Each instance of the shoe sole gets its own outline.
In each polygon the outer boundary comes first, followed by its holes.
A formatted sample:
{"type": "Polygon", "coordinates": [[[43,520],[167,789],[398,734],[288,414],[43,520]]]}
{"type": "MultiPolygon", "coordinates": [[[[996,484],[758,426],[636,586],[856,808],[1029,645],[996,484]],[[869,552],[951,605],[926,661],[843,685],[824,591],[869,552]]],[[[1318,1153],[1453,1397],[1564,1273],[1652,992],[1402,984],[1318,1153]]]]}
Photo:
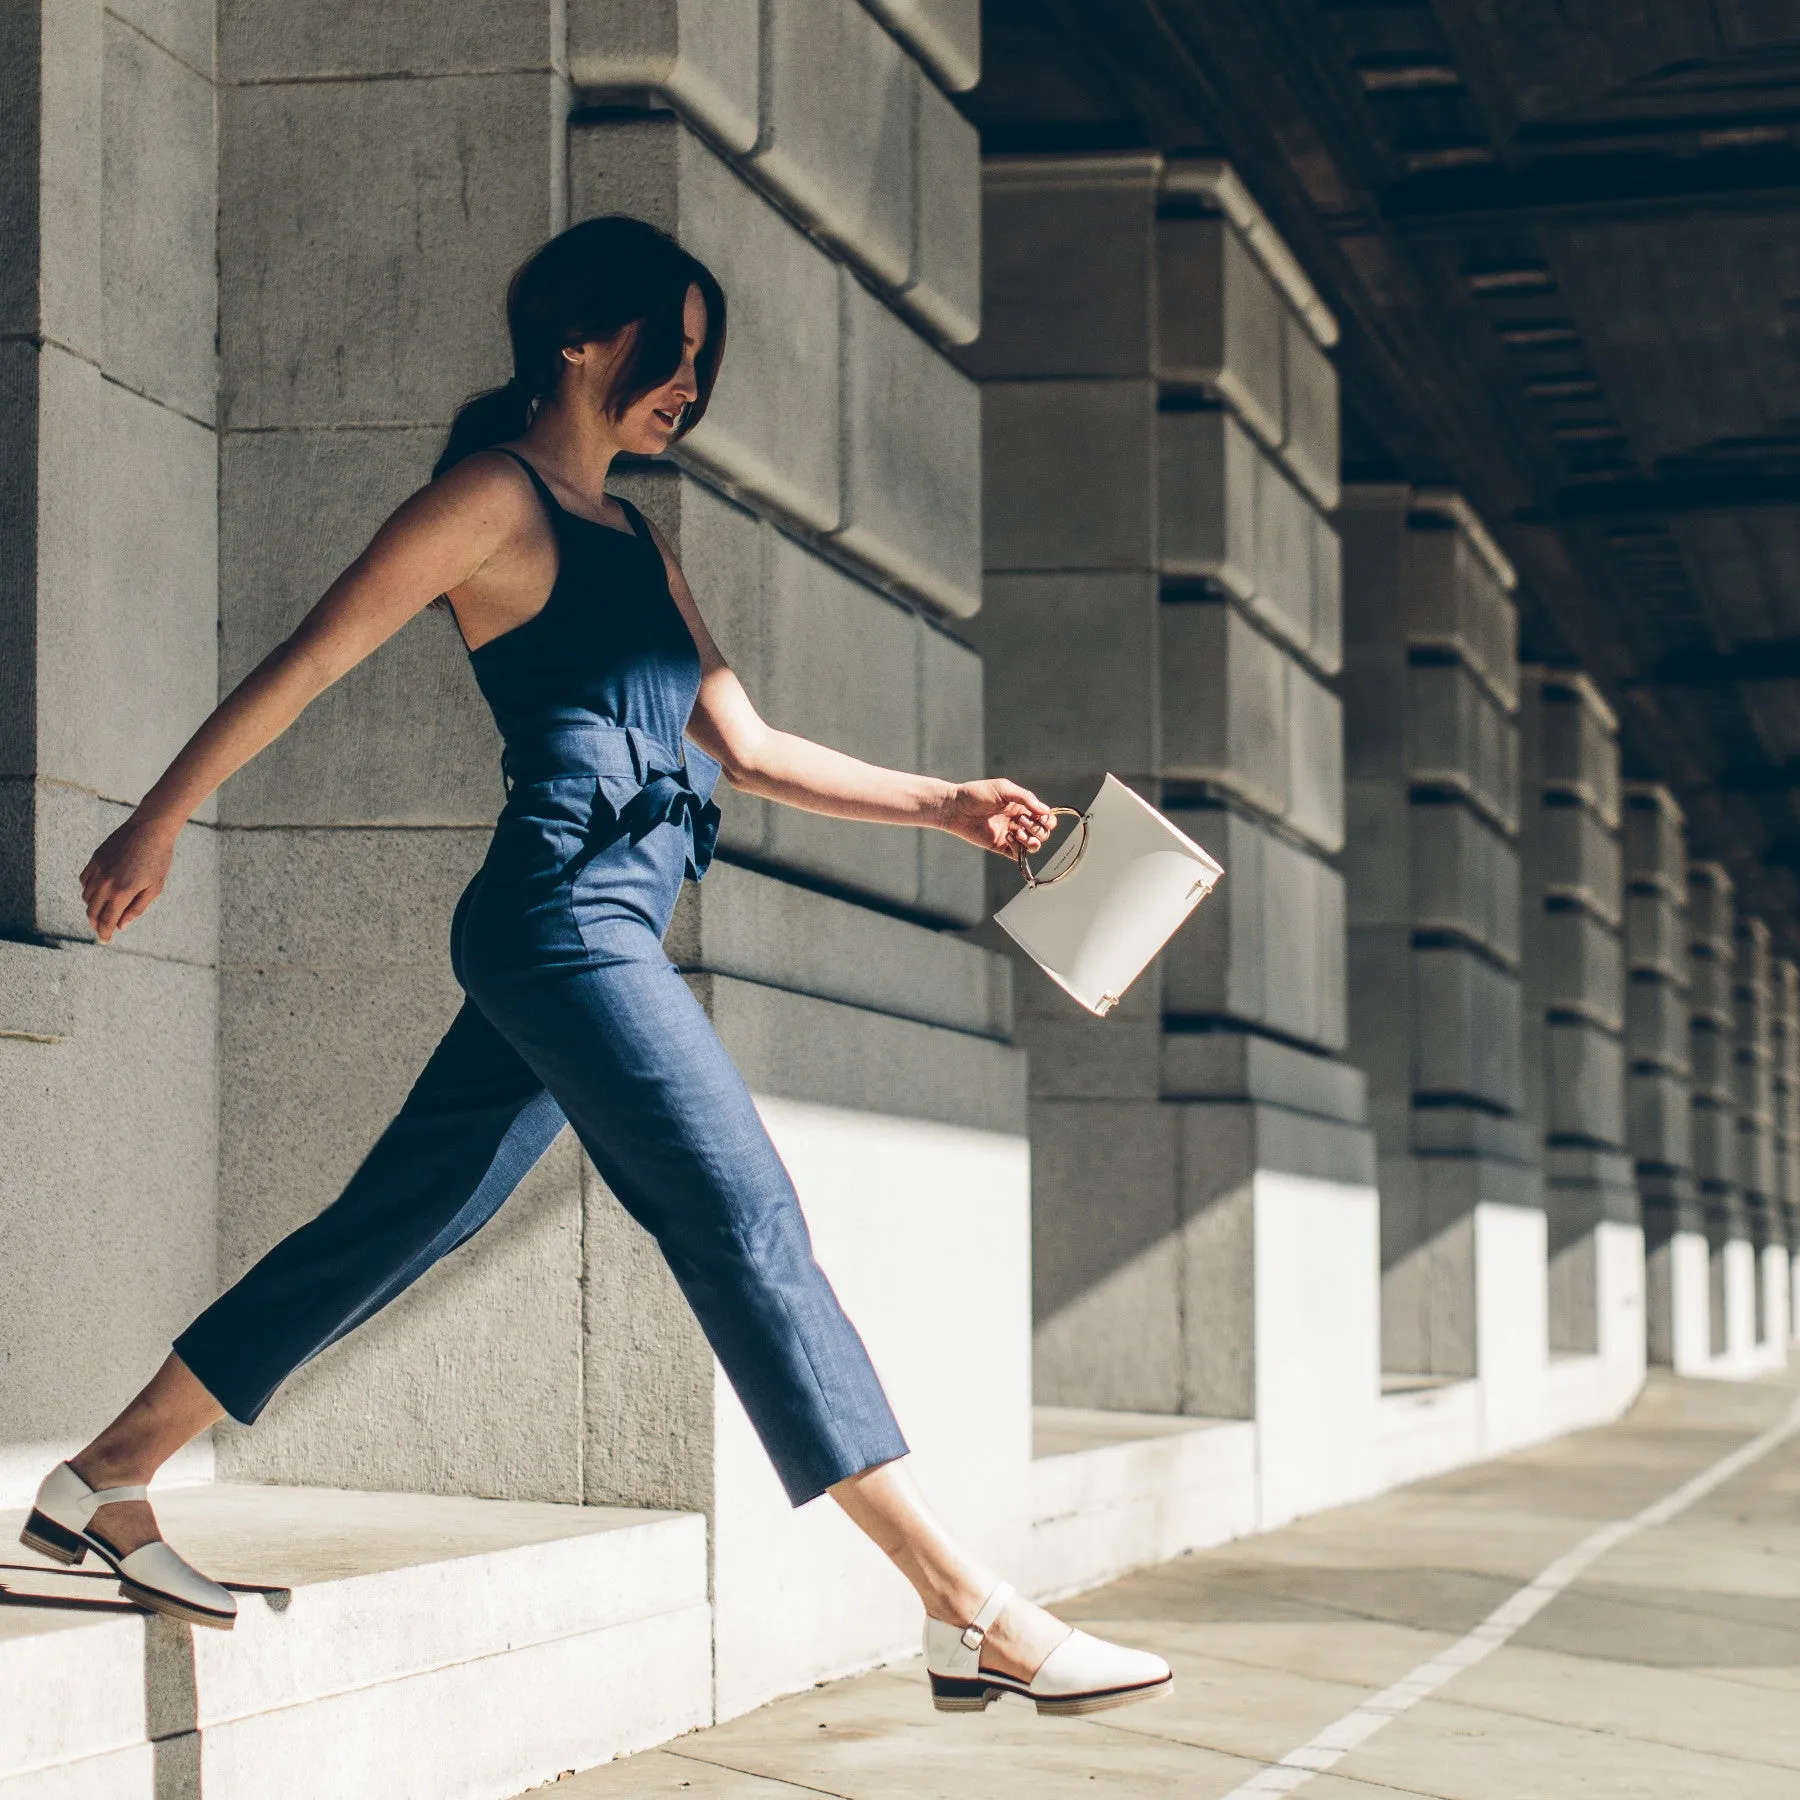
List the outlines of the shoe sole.
{"type": "Polygon", "coordinates": [[[226,1630],[233,1629],[236,1615],[225,1615],[197,1607],[130,1581],[107,1553],[33,1508],[20,1535],[21,1544],[63,1567],[78,1567],[92,1547],[118,1579],[120,1596],[136,1606],[191,1624],[226,1630]]]}
{"type": "Polygon", "coordinates": [[[944,1713],[979,1713],[1008,1693],[1031,1701],[1040,1714],[1069,1716],[1091,1713],[1161,1698],[1172,1690],[1172,1678],[1148,1686],[1061,1697],[1036,1697],[1022,1687],[980,1680],[929,1675],[934,1707],[944,1713]]]}

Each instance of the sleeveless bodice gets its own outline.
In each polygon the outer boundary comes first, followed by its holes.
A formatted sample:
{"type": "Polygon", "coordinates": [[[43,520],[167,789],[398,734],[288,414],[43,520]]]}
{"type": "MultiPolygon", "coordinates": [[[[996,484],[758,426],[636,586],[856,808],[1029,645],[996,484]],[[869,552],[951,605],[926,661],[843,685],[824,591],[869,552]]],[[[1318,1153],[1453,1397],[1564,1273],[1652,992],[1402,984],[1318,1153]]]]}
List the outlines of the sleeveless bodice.
{"type": "Polygon", "coordinates": [[[692,634],[669,589],[662,555],[638,510],[621,500],[632,530],[620,531],[564,510],[527,458],[502,450],[526,471],[547,513],[558,548],[558,573],[550,596],[537,615],[468,652],[473,672],[501,732],[509,812],[523,789],[564,789],[592,782],[587,836],[609,824],[625,827],[633,838],[665,821],[687,837],[686,874],[698,880],[710,860],[720,819],[711,797],[720,769],[715,761],[683,740],[702,674],[692,634]]]}

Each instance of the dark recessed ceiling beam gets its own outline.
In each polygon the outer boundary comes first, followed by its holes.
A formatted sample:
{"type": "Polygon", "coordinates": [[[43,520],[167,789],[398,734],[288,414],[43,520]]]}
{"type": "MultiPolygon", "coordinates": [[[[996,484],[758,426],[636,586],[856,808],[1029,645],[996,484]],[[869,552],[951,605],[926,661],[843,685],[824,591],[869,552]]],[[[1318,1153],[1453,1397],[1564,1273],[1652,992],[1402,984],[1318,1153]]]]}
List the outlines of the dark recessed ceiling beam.
{"type": "Polygon", "coordinates": [[[1782,468],[1738,468],[1712,473],[1676,476],[1658,480],[1622,479],[1584,483],[1564,489],[1552,503],[1551,516],[1561,521],[1615,517],[1729,512],[1770,507],[1800,507],[1800,473],[1787,460],[1782,468]]]}
{"type": "Polygon", "coordinates": [[[1383,216],[1400,230],[1425,230],[1505,219],[1553,219],[1569,215],[1659,216],[1701,208],[1788,207],[1800,200],[1800,151],[1784,144],[1687,155],[1659,155],[1641,150],[1542,157],[1516,167],[1470,167],[1422,172],[1405,177],[1389,189],[1382,202],[1383,216]]]}
{"type": "MultiPolygon", "coordinates": [[[[1776,637],[1741,644],[1728,652],[1693,652],[1669,657],[1656,664],[1645,679],[1649,685],[1683,688],[1706,688],[1746,682],[1800,679],[1800,637],[1776,637]]],[[[1627,686],[1639,685],[1628,681],[1627,686]]]]}

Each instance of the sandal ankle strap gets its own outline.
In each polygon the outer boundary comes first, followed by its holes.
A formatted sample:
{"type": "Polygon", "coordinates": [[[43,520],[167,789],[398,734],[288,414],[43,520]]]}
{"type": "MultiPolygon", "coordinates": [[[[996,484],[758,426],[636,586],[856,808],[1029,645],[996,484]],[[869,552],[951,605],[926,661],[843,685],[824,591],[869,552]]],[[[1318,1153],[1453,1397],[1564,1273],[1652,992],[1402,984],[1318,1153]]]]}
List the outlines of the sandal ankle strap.
{"type": "Polygon", "coordinates": [[[960,1634],[963,1646],[972,1651],[978,1651],[989,1628],[1016,1592],[1010,1583],[1003,1581],[996,1586],[979,1607],[973,1620],[960,1634]]]}

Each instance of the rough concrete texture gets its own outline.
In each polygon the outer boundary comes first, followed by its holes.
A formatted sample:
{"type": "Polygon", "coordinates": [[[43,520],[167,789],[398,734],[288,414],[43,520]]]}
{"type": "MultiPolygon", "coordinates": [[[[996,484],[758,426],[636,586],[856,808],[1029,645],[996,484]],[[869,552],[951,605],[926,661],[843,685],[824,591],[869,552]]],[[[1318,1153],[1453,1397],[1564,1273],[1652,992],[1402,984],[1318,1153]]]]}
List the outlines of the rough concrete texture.
{"type": "Polygon", "coordinates": [[[1704,939],[1695,939],[1690,948],[1688,998],[1691,1012],[1696,1021],[1704,1021],[1724,1031],[1732,1029],[1735,1022],[1735,1011],[1731,993],[1731,966],[1728,959],[1718,953],[1716,946],[1704,939]]]}
{"type": "Polygon", "coordinates": [[[1625,931],[1628,963],[1634,971],[1656,972],[1685,989],[1689,978],[1690,942],[1684,888],[1679,897],[1661,888],[1645,889],[1634,881],[1625,898],[1625,931]]]}
{"type": "MultiPolygon", "coordinates": [[[[333,0],[301,6],[284,5],[278,0],[218,0],[219,76],[229,83],[290,81],[324,77],[469,75],[532,68],[548,70],[561,47],[553,42],[551,8],[542,0],[508,0],[475,10],[407,3],[371,10],[333,0]]],[[[590,17],[597,0],[587,0],[590,17]]]]}
{"type": "Polygon", "coordinates": [[[913,49],[944,87],[954,92],[974,87],[980,79],[980,12],[978,0],[866,0],[870,10],[913,49]]]}
{"type": "Polygon", "coordinates": [[[1144,377],[1152,372],[1155,324],[1156,192],[1159,170],[1153,156],[1094,159],[1045,157],[988,159],[983,166],[983,334],[960,359],[984,383],[1022,377],[1144,377]]]}
{"type": "Polygon", "coordinates": [[[394,82],[310,81],[232,86],[222,94],[220,138],[221,423],[230,428],[447,423],[454,408],[475,389],[495,385],[511,372],[494,313],[507,277],[557,224],[559,153],[544,126],[553,83],[548,73],[521,72],[394,82]],[[323,291],[315,278],[322,265],[338,273],[323,291]]]}
{"type": "Polygon", "coordinates": [[[656,89],[717,138],[726,149],[741,154],[753,149],[758,138],[761,58],[759,0],[656,0],[567,0],[567,52],[570,81],[581,91],[656,89]]]}
{"type": "Polygon", "coordinates": [[[1174,1015],[1225,1015],[1334,1050],[1343,1048],[1346,1034],[1343,881],[1329,866],[1242,814],[1220,808],[1177,812],[1179,825],[1232,872],[1219,895],[1199,909],[1163,953],[1165,1010],[1174,1015]]]}
{"type": "Polygon", "coordinates": [[[1516,979],[1469,949],[1449,946],[1415,950],[1412,1076],[1413,1094],[1473,1099],[1503,1111],[1515,1110],[1520,1100],[1516,1045],[1519,1027],[1519,987],[1516,979]]]}
{"type": "Polygon", "coordinates": [[[916,69],[897,43],[859,6],[840,0],[791,0],[765,14],[763,130],[751,163],[822,236],[844,249],[887,286],[902,285],[909,276],[915,164],[913,155],[916,69]],[[817,79],[821,67],[832,70],[831,80],[817,79]]]}
{"type": "Polygon", "coordinates": [[[1517,734],[1511,719],[1466,665],[1459,663],[1413,665],[1409,670],[1406,721],[1410,776],[1416,782],[1448,788],[1464,795],[1509,834],[1516,829],[1518,799],[1517,734]]]}
{"type": "Polygon", "coordinates": [[[1617,932],[1581,909],[1566,908],[1548,911],[1540,923],[1541,966],[1538,985],[1548,1006],[1580,1014],[1615,1034],[1624,1028],[1625,997],[1622,943],[1617,932]]]}
{"type": "Polygon", "coordinates": [[[1690,1084],[1679,1074],[1666,1070],[1632,1067],[1627,1073],[1627,1146],[1638,1162],[1656,1165],[1658,1169],[1686,1169],[1692,1162],[1692,1094],[1690,1084]]]}
{"type": "Polygon", "coordinates": [[[138,1389],[166,1354],[168,1341],[210,1297],[215,1283],[214,1204],[218,1138],[215,1044],[219,1021],[217,985],[212,968],[94,946],[37,953],[57,958],[59,1043],[0,1034],[0,1111],[8,1121],[6,1156],[0,1170],[0,1263],[7,1271],[7,1300],[0,1307],[0,1446],[44,1445],[43,1467],[76,1448],[138,1389]],[[105,1095],[104,1114],[94,1112],[95,1095],[105,1095]]]}
{"type": "Polygon", "coordinates": [[[916,83],[916,211],[910,280],[898,296],[898,303],[940,342],[958,347],[975,341],[981,330],[981,199],[979,135],[974,126],[929,81],[916,83]]]}
{"type": "Polygon", "coordinates": [[[989,574],[983,611],[969,624],[970,636],[983,657],[990,768],[1024,782],[1055,779],[1059,791],[1043,796],[1055,803],[1086,805],[1095,790],[1073,791],[1096,768],[1128,773],[1156,768],[1160,737],[1155,707],[1145,704],[1147,672],[1155,669],[1159,631],[1164,617],[1154,576],[1145,573],[989,574]]]}
{"type": "MultiPolygon", "coordinates": [[[[453,616],[427,608],[315,701],[285,735],[226,784],[219,798],[222,819],[233,825],[490,825],[503,802],[497,733],[473,677],[453,616]]],[[[441,427],[406,429],[235,431],[225,436],[220,475],[221,510],[219,659],[221,687],[232,687],[281,641],[364,546],[388,513],[425,480],[443,440],[441,427]]]]}
{"type": "Polygon", "coordinates": [[[952,616],[967,617],[981,605],[981,394],[975,385],[847,274],[841,274],[844,327],[843,521],[835,541],[952,616]]]}
{"type": "Polygon", "coordinates": [[[1538,765],[1542,782],[1590,807],[1610,831],[1621,828],[1621,798],[1617,723],[1605,702],[1585,676],[1533,668],[1525,673],[1539,712],[1537,749],[1538,765]]]}
{"type": "Polygon", "coordinates": [[[1689,920],[1694,943],[1711,945],[1727,958],[1731,953],[1735,915],[1733,904],[1734,886],[1727,871],[1718,863],[1694,862],[1688,866],[1689,920]]]}
{"type": "Polygon", "coordinates": [[[1158,358],[1160,374],[1169,382],[1198,385],[1218,394],[1268,444],[1279,447],[1285,436],[1284,303],[1235,228],[1223,216],[1161,219],[1157,229],[1158,358]]]}
{"type": "Polygon", "coordinates": [[[1535,823],[1540,888],[1547,899],[1570,901],[1590,910],[1603,922],[1615,928],[1622,923],[1623,899],[1618,838],[1593,811],[1580,804],[1561,804],[1553,793],[1546,793],[1535,823]]]}
{"type": "Polygon", "coordinates": [[[135,802],[195,728],[216,697],[215,436],[202,425],[102,377],[99,370],[48,346],[39,354],[38,597],[35,605],[36,769],[112,800],[135,802]]]}
{"type": "Polygon", "coordinates": [[[1400,599],[1405,640],[1412,645],[1453,650],[1481,679],[1508,713],[1516,707],[1518,694],[1516,610],[1510,595],[1466,535],[1439,515],[1412,515],[1402,538],[1400,599]]]}
{"type": "Polygon", "coordinates": [[[1283,336],[1285,420],[1284,457],[1308,493],[1327,513],[1336,509],[1341,498],[1338,387],[1336,370],[1309,330],[1291,310],[1283,308],[1283,336]]]}
{"type": "MultiPolygon", "coordinates": [[[[1406,805],[1403,793],[1394,795],[1410,840],[1410,882],[1405,882],[1407,863],[1382,871],[1383,845],[1365,843],[1355,851],[1355,870],[1351,880],[1351,904],[1359,907],[1358,890],[1369,887],[1379,893],[1384,872],[1407,904],[1403,916],[1418,930],[1455,932],[1468,938],[1507,965],[1516,966],[1520,954],[1519,879],[1517,848],[1487,819],[1463,803],[1406,805]]],[[[1374,912],[1368,922],[1382,922],[1382,915],[1374,912]]]]}
{"type": "Polygon", "coordinates": [[[730,298],[730,348],[706,419],[683,443],[682,456],[810,528],[829,532],[840,524],[840,276],[832,261],[680,123],[657,119],[576,127],[569,139],[570,214],[574,219],[621,210],[643,217],[676,235],[715,272],[730,298]]]}
{"type": "Polygon", "coordinates": [[[1233,605],[1217,602],[1164,604],[1159,612],[1162,734],[1161,770],[1168,778],[1213,780],[1271,818],[1285,817],[1290,807],[1291,755],[1288,684],[1301,678],[1279,646],[1254,627],[1233,605]]]}
{"type": "Polygon", "coordinates": [[[1146,380],[989,382],[984,389],[984,478],[985,558],[988,571],[1131,570],[1152,567],[1155,514],[1154,460],[1156,391],[1146,380]]]}
{"type": "Polygon", "coordinates": [[[191,419],[211,422],[216,401],[214,99],[209,52],[197,70],[135,26],[109,12],[104,22],[101,269],[100,276],[106,370],[114,379],[191,419]]]}
{"type": "Polygon", "coordinates": [[[1259,452],[1254,440],[1228,410],[1213,407],[1161,411],[1157,420],[1159,480],[1159,565],[1167,576],[1205,578],[1248,602],[1257,594],[1256,469],[1259,452]]]}
{"type": "Polygon", "coordinates": [[[1624,1145],[1624,1049],[1616,1036],[1586,1020],[1551,1017],[1546,1026],[1546,1128],[1552,1137],[1613,1146],[1624,1145]]]}
{"type": "Polygon", "coordinates": [[[1209,1030],[1195,1033],[1167,1032],[1160,1034],[1162,1096],[1167,1099],[1251,1100],[1356,1125],[1366,1121],[1366,1078],[1361,1070],[1346,1063],[1260,1036],[1209,1030]]]}
{"type": "Polygon", "coordinates": [[[685,886],[666,944],[670,956],[682,969],[720,974],[998,1039],[1010,1034],[1012,962],[972,943],[793,886],[745,868],[718,863],[702,884],[685,886]]]}
{"type": "Polygon", "coordinates": [[[1685,1076],[1689,1072],[1690,1022],[1685,992],[1657,970],[1633,970],[1626,992],[1625,1035],[1632,1060],[1685,1076]]]}
{"type": "Polygon", "coordinates": [[[1639,885],[1658,888],[1685,905],[1687,886],[1687,864],[1685,816],[1669,788],[1659,783],[1626,782],[1623,789],[1625,805],[1623,821],[1624,854],[1628,880],[1639,885]]]}

